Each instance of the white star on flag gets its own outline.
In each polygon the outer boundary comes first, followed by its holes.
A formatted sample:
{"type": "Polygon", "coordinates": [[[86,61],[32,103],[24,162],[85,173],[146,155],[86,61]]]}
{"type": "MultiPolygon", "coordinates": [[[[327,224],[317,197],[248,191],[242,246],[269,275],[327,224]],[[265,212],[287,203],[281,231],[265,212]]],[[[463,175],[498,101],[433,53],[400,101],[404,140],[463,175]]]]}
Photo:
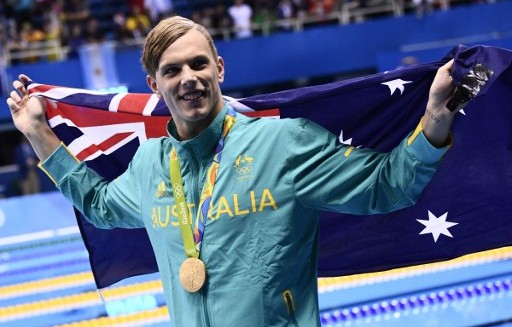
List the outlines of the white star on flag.
{"type": "Polygon", "coordinates": [[[394,93],[396,89],[400,90],[400,93],[403,94],[405,88],[404,85],[410,83],[412,83],[412,81],[405,81],[401,79],[397,79],[382,83],[380,84],[385,85],[389,87],[392,96],[394,93]]]}
{"type": "Polygon", "coordinates": [[[339,141],[343,144],[348,145],[352,145],[352,138],[345,140],[344,141],[343,134],[343,130],[341,130],[339,137],[339,141]]]}
{"type": "Polygon", "coordinates": [[[434,242],[436,242],[441,234],[443,234],[452,238],[453,238],[452,234],[450,233],[448,229],[458,224],[459,223],[455,223],[447,221],[446,220],[448,212],[445,213],[439,217],[437,217],[429,211],[428,212],[429,220],[423,220],[417,219],[417,221],[426,226],[420,233],[420,235],[423,234],[431,233],[434,239],[434,242]]]}
{"type": "MultiPolygon", "coordinates": [[[[343,130],[340,131],[339,139],[340,143],[347,145],[352,146],[352,140],[354,139],[350,138],[345,140],[343,136],[343,130]]],[[[357,148],[361,148],[362,146],[363,145],[360,145],[356,146],[353,147],[357,148]]]]}

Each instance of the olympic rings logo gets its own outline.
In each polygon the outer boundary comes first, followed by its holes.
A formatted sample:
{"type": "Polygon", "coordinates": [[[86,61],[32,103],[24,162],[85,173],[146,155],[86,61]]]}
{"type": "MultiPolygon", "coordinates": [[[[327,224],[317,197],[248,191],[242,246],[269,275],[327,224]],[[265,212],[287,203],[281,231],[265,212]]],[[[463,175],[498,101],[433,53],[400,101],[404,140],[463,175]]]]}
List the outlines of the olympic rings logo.
{"type": "Polygon", "coordinates": [[[243,167],[238,167],[237,170],[240,175],[245,175],[251,172],[252,170],[252,166],[247,166],[243,167]]]}
{"type": "Polygon", "coordinates": [[[183,197],[183,189],[181,185],[177,183],[175,183],[174,182],[173,187],[174,196],[179,198],[182,197],[183,197]]]}

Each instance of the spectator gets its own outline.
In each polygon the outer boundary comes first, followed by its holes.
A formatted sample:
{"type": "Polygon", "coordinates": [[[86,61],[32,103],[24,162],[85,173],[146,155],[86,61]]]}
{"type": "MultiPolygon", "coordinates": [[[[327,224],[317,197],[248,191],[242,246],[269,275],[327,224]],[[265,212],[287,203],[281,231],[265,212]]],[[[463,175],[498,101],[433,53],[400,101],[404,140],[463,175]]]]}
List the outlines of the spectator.
{"type": "Polygon", "coordinates": [[[212,34],[216,36],[223,33],[222,30],[229,29],[232,25],[232,21],[230,16],[225,5],[221,3],[217,3],[214,7],[210,15],[211,24],[211,28],[214,30],[212,34]]]}
{"type": "Polygon", "coordinates": [[[281,0],[278,4],[277,13],[277,17],[281,22],[279,23],[279,27],[284,30],[291,30],[293,26],[292,18],[293,19],[295,15],[295,10],[293,4],[291,0],[281,0]]]}
{"type": "Polygon", "coordinates": [[[307,1],[305,0],[292,0],[292,3],[294,8],[295,14],[296,12],[295,17],[300,19],[304,18],[307,12],[307,1]]]}
{"type": "Polygon", "coordinates": [[[11,38],[8,39],[6,48],[8,49],[9,56],[11,57],[10,59],[10,63],[11,65],[15,65],[21,63],[21,53],[25,50],[26,46],[27,45],[22,42],[20,35],[16,33],[14,33],[11,38]]]}
{"type": "Polygon", "coordinates": [[[144,0],[144,8],[149,12],[149,16],[153,24],[155,24],[163,18],[167,17],[171,15],[173,11],[173,4],[172,0],[144,0]]]}
{"type": "Polygon", "coordinates": [[[35,153],[26,137],[22,136],[19,144],[15,148],[14,153],[15,163],[17,164],[19,173],[18,177],[19,179],[21,194],[25,195],[37,193],[40,191],[40,184],[37,165],[39,161],[35,153]]]}
{"type": "Polygon", "coordinates": [[[128,6],[130,9],[136,7],[136,6],[140,8],[144,8],[145,6],[145,0],[128,0],[128,6]]]}
{"type": "Polygon", "coordinates": [[[253,13],[251,7],[242,0],[235,0],[234,4],[229,7],[228,12],[233,21],[233,25],[236,38],[244,38],[251,37],[253,33],[252,32],[251,22],[253,13]]]}
{"type": "Polygon", "coordinates": [[[277,18],[277,14],[276,10],[272,7],[270,3],[265,0],[255,3],[255,12],[252,21],[254,24],[255,29],[261,30],[264,35],[271,33],[273,31],[275,22],[277,18]]]}
{"type": "Polygon", "coordinates": [[[142,9],[141,7],[134,6],[130,11],[130,12],[126,18],[125,26],[126,24],[126,30],[129,31],[131,38],[138,40],[144,39],[151,27],[151,20],[142,9]]]}
{"type": "Polygon", "coordinates": [[[0,23],[0,55],[3,54],[4,47],[8,42],[8,35],[6,29],[6,25],[0,23]]]}
{"type": "Polygon", "coordinates": [[[124,12],[118,11],[120,12],[116,12],[113,16],[113,36],[115,41],[122,43],[128,43],[131,41],[132,37],[132,33],[127,29],[126,22],[126,16],[124,12]]]}
{"type": "Polygon", "coordinates": [[[21,27],[19,26],[23,26],[23,24],[27,22],[31,22],[32,16],[32,10],[33,0],[22,0],[18,1],[9,1],[10,5],[12,5],[14,17],[16,22],[16,26],[21,27]]]}
{"type": "MultiPolygon", "coordinates": [[[[439,3],[441,10],[446,10],[450,9],[450,0],[439,0],[439,3]]],[[[488,3],[493,3],[496,1],[494,0],[489,0],[488,3]]]]}
{"type": "MultiPolygon", "coordinates": [[[[44,31],[34,27],[31,22],[26,22],[22,25],[22,29],[20,33],[21,40],[23,49],[36,51],[41,48],[40,42],[44,41],[46,38],[44,31]]],[[[24,62],[30,63],[35,62],[39,60],[39,55],[36,53],[30,54],[24,58],[24,62]]]]}
{"type": "Polygon", "coordinates": [[[59,34],[59,38],[62,38],[62,24],[61,17],[63,13],[62,11],[63,9],[59,1],[48,2],[47,6],[43,12],[43,21],[49,24],[49,28],[52,34],[57,33],[59,34]]]}
{"type": "Polygon", "coordinates": [[[313,0],[309,2],[308,13],[311,16],[320,20],[322,20],[326,19],[326,16],[332,12],[332,8],[333,2],[330,0],[313,0]]]}
{"type": "Polygon", "coordinates": [[[194,10],[192,11],[190,19],[198,24],[205,26],[205,28],[210,29],[211,29],[211,15],[213,12],[213,8],[209,7],[207,7],[202,10],[194,10]]]}
{"type": "Polygon", "coordinates": [[[88,21],[88,22],[86,26],[85,32],[84,34],[86,43],[100,43],[105,41],[105,35],[103,31],[101,30],[100,25],[98,19],[94,18],[93,18],[88,21]]]}
{"type": "Polygon", "coordinates": [[[47,49],[51,50],[47,56],[48,60],[57,60],[63,58],[60,54],[60,48],[62,44],[62,24],[60,18],[61,12],[62,14],[62,9],[58,1],[50,0],[41,0],[36,2],[41,16],[40,21],[42,22],[43,30],[45,34],[45,40],[48,42],[47,49]]]}
{"type": "Polygon", "coordinates": [[[426,15],[430,15],[432,13],[433,9],[433,0],[413,0],[413,4],[415,9],[416,17],[420,18],[426,15]]]}
{"type": "Polygon", "coordinates": [[[0,25],[4,26],[7,25],[7,19],[12,16],[12,6],[6,1],[0,1],[0,25]]]}
{"type": "Polygon", "coordinates": [[[48,43],[45,48],[51,51],[47,55],[47,60],[54,61],[59,59],[59,53],[61,44],[60,43],[61,38],[60,37],[60,28],[55,29],[55,26],[52,25],[50,21],[46,21],[43,27],[43,30],[45,35],[45,39],[48,43]]]}
{"type": "Polygon", "coordinates": [[[5,51],[4,47],[7,43],[7,34],[6,36],[4,25],[0,24],[0,93],[3,97],[7,96],[9,92],[9,88],[8,84],[9,84],[6,71],[6,66],[5,51]]]}
{"type": "Polygon", "coordinates": [[[63,9],[62,16],[63,23],[65,24],[66,32],[67,33],[70,31],[71,27],[77,24],[84,26],[91,15],[90,14],[89,8],[87,0],[72,0],[67,2],[63,9]]]}
{"type": "Polygon", "coordinates": [[[67,40],[67,44],[69,48],[68,56],[71,57],[77,57],[79,49],[82,45],[86,43],[86,41],[82,25],[80,24],[73,24],[70,28],[70,32],[68,37],[67,40]]]}

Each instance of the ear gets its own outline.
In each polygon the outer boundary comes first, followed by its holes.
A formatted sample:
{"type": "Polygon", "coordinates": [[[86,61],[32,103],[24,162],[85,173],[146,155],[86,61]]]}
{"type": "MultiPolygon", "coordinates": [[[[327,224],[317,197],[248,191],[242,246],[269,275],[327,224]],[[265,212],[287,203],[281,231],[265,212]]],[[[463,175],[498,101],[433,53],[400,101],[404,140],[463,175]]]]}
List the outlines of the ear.
{"type": "Polygon", "coordinates": [[[149,87],[155,95],[157,95],[160,99],[161,95],[160,92],[158,90],[156,80],[149,75],[147,75],[146,80],[149,87]]]}
{"type": "Polygon", "coordinates": [[[218,75],[218,79],[219,83],[222,83],[224,80],[224,76],[225,72],[224,67],[224,61],[222,57],[218,56],[217,63],[218,75]]]}

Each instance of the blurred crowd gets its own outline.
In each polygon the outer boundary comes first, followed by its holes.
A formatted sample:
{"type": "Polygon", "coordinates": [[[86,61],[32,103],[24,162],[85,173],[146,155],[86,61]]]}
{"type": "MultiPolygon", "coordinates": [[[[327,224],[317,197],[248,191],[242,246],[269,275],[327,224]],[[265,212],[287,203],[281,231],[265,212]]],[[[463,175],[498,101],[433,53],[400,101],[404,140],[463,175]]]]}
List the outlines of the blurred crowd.
{"type": "MultiPolygon", "coordinates": [[[[40,60],[55,60],[77,55],[78,50],[83,44],[114,41],[124,44],[140,44],[148,32],[161,18],[176,14],[186,16],[207,27],[215,38],[229,39],[250,37],[256,34],[267,34],[277,30],[297,30],[305,26],[337,22],[342,20],[343,9],[350,8],[364,11],[373,7],[394,5],[393,10],[383,13],[401,15],[405,7],[415,8],[418,16],[425,15],[438,8],[446,10],[449,6],[449,0],[282,0],[278,1],[262,0],[233,0],[229,1],[213,0],[198,0],[180,1],[178,6],[170,0],[1,0],[0,5],[0,50],[5,55],[7,64],[28,63],[40,60]]],[[[366,19],[362,13],[353,20],[360,21],[366,19]]]]}
{"type": "Polygon", "coordinates": [[[101,17],[90,8],[90,0],[3,0],[0,4],[0,39],[3,49],[9,51],[8,55],[13,58],[8,62],[15,64],[21,61],[26,63],[39,60],[42,54],[46,54],[46,59],[51,60],[59,59],[59,54],[56,48],[67,47],[66,55],[74,56],[83,44],[103,42],[112,38],[114,24],[118,23],[122,28],[123,37],[138,37],[145,34],[151,26],[152,22],[149,15],[154,13],[154,7],[163,9],[159,14],[166,15],[172,14],[172,1],[165,8],[165,1],[127,1],[127,11],[120,12],[113,17],[101,17]],[[24,56],[20,60],[16,54],[22,52],[29,53],[34,51],[34,56],[24,56]],[[163,3],[161,6],[154,6],[155,2],[163,3]],[[150,6],[152,10],[147,10],[145,6],[150,6]]]}

